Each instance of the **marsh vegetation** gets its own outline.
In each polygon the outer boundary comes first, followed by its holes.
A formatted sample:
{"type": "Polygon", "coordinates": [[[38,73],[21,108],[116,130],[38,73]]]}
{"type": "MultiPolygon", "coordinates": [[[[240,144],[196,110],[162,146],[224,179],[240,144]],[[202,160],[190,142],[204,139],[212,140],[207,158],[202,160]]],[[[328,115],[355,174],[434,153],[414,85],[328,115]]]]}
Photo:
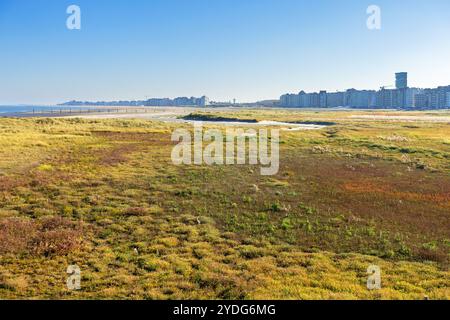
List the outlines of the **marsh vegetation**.
{"type": "Polygon", "coordinates": [[[264,110],[230,110],[207,116],[223,119],[273,120],[283,122],[329,123],[328,127],[313,131],[284,131],[281,136],[279,173],[274,176],[261,176],[258,170],[250,165],[232,166],[174,166],[170,158],[172,147],[171,132],[180,126],[191,129],[190,125],[133,119],[0,119],[0,298],[125,299],[357,299],[450,298],[448,263],[450,240],[450,124],[445,122],[405,121],[373,121],[355,118],[352,112],[331,112],[264,110]],[[78,265],[82,271],[82,290],[70,292],[65,286],[67,265],[78,265]],[[367,267],[372,264],[380,265],[382,272],[382,290],[370,291],[366,289],[367,267]]]}

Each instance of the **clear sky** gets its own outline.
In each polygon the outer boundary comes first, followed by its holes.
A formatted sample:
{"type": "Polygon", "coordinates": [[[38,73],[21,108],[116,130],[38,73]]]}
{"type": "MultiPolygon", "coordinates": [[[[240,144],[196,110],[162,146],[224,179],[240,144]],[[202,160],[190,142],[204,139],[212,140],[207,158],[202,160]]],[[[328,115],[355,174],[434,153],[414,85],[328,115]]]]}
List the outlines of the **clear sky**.
{"type": "Polygon", "coordinates": [[[313,91],[324,89],[332,91],[350,88],[376,89],[383,85],[394,85],[394,72],[408,70],[410,85],[428,87],[450,84],[450,0],[444,0],[165,0],[0,0],[0,104],[50,104],[73,100],[102,100],[141,99],[152,97],[200,96],[204,94],[217,101],[225,100],[252,101],[275,98],[286,92],[313,91]],[[81,7],[82,30],[67,30],[66,25],[66,8],[73,3],[81,7]],[[371,3],[381,7],[382,30],[368,30],[366,9],[371,3]]]}

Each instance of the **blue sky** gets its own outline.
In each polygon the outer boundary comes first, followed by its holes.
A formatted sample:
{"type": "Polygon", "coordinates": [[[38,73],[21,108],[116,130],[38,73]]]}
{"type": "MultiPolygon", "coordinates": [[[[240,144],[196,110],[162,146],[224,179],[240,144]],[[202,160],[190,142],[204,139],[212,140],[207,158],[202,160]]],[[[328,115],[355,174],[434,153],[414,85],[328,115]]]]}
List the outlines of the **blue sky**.
{"type": "Polygon", "coordinates": [[[53,104],[73,99],[88,100],[143,99],[147,97],[201,96],[205,94],[214,100],[252,101],[279,97],[283,93],[324,89],[332,91],[355,87],[373,89],[394,83],[394,72],[409,71],[411,85],[426,87],[450,84],[450,1],[444,0],[214,0],[0,0],[0,104],[53,104]],[[371,31],[366,28],[366,8],[372,4],[380,5],[382,16],[382,30],[371,31]],[[72,4],[80,5],[82,13],[82,29],[70,31],[66,27],[66,8],[72,4]]]}

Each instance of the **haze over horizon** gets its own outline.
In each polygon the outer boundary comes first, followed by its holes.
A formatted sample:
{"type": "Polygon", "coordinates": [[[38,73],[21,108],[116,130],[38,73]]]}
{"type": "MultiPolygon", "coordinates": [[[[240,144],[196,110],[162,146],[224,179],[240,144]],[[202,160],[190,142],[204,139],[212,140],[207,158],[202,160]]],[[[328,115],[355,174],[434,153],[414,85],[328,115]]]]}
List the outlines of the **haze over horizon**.
{"type": "Polygon", "coordinates": [[[351,0],[340,3],[330,0],[309,1],[297,0],[155,0],[151,1],[61,0],[26,1],[22,0],[0,0],[0,71],[0,105],[29,104],[56,104],[71,100],[95,101],[132,100],[143,100],[150,97],[207,96],[216,101],[228,101],[235,98],[239,102],[250,102],[268,99],[277,99],[281,94],[305,91],[360,89],[377,89],[381,86],[394,85],[394,72],[408,71],[410,85],[416,87],[434,87],[450,84],[450,43],[446,40],[450,31],[450,0],[410,0],[407,6],[400,1],[384,0],[373,1],[351,0]],[[82,30],[66,29],[67,7],[73,4],[80,6],[82,14],[82,30]],[[381,8],[382,30],[369,30],[366,25],[368,5],[376,4],[381,8]]]}

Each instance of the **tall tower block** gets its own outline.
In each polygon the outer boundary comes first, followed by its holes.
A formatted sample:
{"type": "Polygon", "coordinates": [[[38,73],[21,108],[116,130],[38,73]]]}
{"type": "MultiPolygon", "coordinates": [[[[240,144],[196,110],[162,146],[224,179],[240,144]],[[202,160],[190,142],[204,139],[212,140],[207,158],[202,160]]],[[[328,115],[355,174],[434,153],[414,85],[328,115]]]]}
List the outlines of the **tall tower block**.
{"type": "Polygon", "coordinates": [[[399,89],[407,89],[408,87],[408,73],[406,72],[399,72],[401,73],[396,73],[396,88],[399,89]]]}

